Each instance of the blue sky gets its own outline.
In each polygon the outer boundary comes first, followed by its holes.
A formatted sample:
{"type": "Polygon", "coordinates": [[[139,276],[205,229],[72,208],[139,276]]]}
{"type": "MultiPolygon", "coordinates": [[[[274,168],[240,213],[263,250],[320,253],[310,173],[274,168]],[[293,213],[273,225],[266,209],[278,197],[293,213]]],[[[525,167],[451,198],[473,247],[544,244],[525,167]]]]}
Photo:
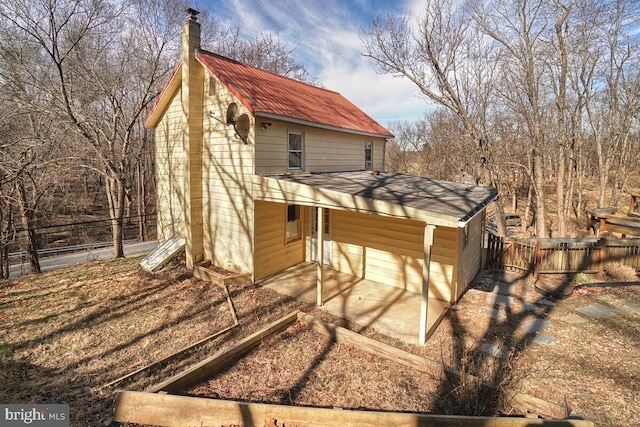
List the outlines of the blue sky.
{"type": "Polygon", "coordinates": [[[424,0],[405,0],[399,1],[365,0],[205,0],[212,14],[229,26],[239,29],[242,38],[251,39],[262,31],[277,35],[289,49],[295,48],[294,56],[325,88],[339,92],[380,123],[386,125],[391,121],[421,119],[427,105],[415,86],[404,78],[376,74],[372,60],[362,57],[364,50],[360,37],[363,28],[369,27],[376,12],[384,14],[391,13],[401,15],[409,12],[414,19],[423,12],[424,0]]]}

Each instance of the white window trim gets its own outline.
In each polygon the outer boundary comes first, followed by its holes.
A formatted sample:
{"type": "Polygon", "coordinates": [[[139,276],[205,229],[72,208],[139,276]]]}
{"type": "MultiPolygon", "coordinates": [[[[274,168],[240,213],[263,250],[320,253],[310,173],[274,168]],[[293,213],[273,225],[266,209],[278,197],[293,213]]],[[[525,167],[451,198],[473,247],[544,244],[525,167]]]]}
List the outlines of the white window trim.
{"type": "Polygon", "coordinates": [[[291,205],[287,204],[285,212],[285,241],[287,244],[301,240],[302,236],[302,224],[301,217],[302,219],[301,209],[301,205],[291,205]],[[293,220],[289,221],[289,207],[295,206],[297,214],[297,218],[293,220]]]}
{"type": "Polygon", "coordinates": [[[300,171],[304,170],[305,160],[305,141],[304,132],[298,131],[289,130],[287,134],[287,142],[286,140],[287,148],[287,166],[288,170],[296,171],[300,171]],[[300,167],[291,167],[289,161],[290,153],[295,152],[299,152],[290,150],[289,145],[289,141],[290,135],[300,135],[301,139],[300,158],[300,167]]]}
{"type": "Polygon", "coordinates": [[[368,141],[364,142],[364,166],[365,170],[373,170],[374,154],[374,146],[372,141],[368,141]],[[367,157],[367,153],[368,149],[370,149],[371,158],[368,162],[367,157]]]}

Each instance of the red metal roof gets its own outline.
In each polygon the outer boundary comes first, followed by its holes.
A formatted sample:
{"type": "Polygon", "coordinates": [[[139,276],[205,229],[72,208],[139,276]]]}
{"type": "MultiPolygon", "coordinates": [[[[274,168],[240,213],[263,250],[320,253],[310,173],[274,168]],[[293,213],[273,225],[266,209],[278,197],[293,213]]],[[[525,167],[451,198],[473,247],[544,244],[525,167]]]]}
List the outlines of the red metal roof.
{"type": "Polygon", "coordinates": [[[271,115],[354,132],[389,137],[393,136],[389,131],[337,92],[327,90],[258,69],[210,52],[198,51],[196,57],[209,71],[219,78],[224,85],[255,115],[271,115]]]}

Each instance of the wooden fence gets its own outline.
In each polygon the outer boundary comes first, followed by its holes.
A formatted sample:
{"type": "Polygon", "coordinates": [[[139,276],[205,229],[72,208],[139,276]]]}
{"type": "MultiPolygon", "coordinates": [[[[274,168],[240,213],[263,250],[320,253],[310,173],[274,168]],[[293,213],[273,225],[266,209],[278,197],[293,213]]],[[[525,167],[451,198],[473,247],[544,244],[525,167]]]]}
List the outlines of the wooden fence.
{"type": "Polygon", "coordinates": [[[522,239],[499,237],[489,233],[487,242],[485,267],[508,271],[528,271],[536,274],[545,273],[565,273],[578,272],[593,273],[602,272],[606,263],[617,262],[640,270],[640,239],[592,238],[562,239],[522,239]]]}

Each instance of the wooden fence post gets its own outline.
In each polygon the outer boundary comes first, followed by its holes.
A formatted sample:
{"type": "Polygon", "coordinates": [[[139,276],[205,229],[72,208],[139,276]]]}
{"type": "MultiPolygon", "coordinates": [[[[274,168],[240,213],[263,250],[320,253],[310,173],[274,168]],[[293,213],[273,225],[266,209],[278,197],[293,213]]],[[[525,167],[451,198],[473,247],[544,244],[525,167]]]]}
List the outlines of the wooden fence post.
{"type": "Polygon", "coordinates": [[[534,266],[534,277],[537,279],[539,275],[541,264],[541,244],[539,238],[538,240],[537,238],[535,247],[534,266]]]}
{"type": "Polygon", "coordinates": [[[606,240],[603,238],[601,238],[597,241],[594,253],[595,261],[595,268],[599,273],[603,273],[604,267],[603,259],[605,259],[603,252],[606,248],[606,240]]]}

